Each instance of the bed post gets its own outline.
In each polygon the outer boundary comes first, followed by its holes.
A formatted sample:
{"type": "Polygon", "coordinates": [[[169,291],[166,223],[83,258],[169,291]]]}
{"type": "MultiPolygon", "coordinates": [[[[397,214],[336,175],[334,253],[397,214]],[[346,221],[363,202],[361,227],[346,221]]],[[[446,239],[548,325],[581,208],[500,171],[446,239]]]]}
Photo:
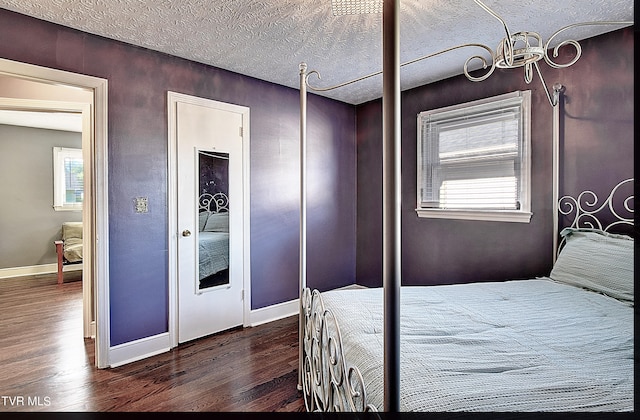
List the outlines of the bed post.
{"type": "Polygon", "coordinates": [[[301,199],[300,210],[300,230],[299,280],[299,356],[298,379],[298,390],[302,390],[303,350],[304,317],[303,316],[303,292],[306,287],[306,126],[307,102],[306,79],[306,73],[307,67],[306,63],[300,63],[299,67],[300,75],[300,195],[301,199]]]}
{"type": "Polygon", "coordinates": [[[553,144],[552,149],[552,192],[553,230],[553,254],[552,263],[555,264],[558,250],[559,222],[559,171],[560,137],[560,102],[561,94],[564,90],[564,86],[558,83],[553,85],[553,129],[552,140],[553,144]]]}
{"type": "Polygon", "coordinates": [[[400,236],[401,232],[400,217],[400,92],[399,29],[399,0],[384,0],[383,9],[383,180],[383,259],[384,319],[384,412],[400,412],[400,309],[399,305],[400,299],[401,270],[400,263],[400,236]]]}

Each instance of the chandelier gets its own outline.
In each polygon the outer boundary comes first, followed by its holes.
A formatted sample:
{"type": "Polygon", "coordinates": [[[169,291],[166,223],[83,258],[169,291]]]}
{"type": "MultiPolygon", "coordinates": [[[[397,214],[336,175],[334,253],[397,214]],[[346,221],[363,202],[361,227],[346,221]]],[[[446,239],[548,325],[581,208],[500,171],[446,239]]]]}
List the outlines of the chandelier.
{"type": "Polygon", "coordinates": [[[542,59],[551,67],[556,69],[569,67],[578,61],[582,53],[582,48],[576,40],[565,40],[553,48],[552,53],[553,59],[558,57],[560,48],[566,45],[574,46],[575,54],[571,60],[562,64],[555,62],[549,55],[549,47],[552,39],[565,30],[580,26],[595,25],[612,25],[633,24],[633,22],[604,21],[577,23],[562,28],[554,33],[544,45],[541,35],[537,32],[525,31],[511,33],[504,19],[486,5],[480,0],[473,1],[502,23],[506,36],[501,40],[492,56],[492,63],[488,72],[480,77],[472,77],[467,70],[468,65],[471,60],[478,59],[482,60],[484,70],[489,66],[481,56],[470,57],[465,64],[464,71],[467,78],[472,81],[482,81],[489,77],[496,68],[512,69],[524,67],[524,80],[528,85],[533,79],[533,69],[535,68],[543,86],[546,94],[552,106],[557,104],[557,96],[551,97],[538,63],[542,59]]]}

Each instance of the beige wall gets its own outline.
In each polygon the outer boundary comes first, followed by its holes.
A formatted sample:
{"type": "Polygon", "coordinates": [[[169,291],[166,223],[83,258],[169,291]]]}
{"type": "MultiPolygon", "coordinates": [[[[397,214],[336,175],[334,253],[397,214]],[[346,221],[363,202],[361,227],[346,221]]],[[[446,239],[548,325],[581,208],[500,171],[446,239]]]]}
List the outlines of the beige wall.
{"type": "Polygon", "coordinates": [[[0,269],[24,267],[56,263],[57,259],[53,240],[60,239],[62,223],[66,221],[82,221],[82,211],[54,211],[53,206],[53,146],[81,148],[81,133],[42,129],[5,125],[0,125],[0,212],[0,269]]]}

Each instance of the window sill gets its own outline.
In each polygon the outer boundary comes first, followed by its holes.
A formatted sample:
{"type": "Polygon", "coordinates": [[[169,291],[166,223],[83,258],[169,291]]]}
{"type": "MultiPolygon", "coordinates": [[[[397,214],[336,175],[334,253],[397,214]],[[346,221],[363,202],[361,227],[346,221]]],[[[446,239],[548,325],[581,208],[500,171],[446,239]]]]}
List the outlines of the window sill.
{"type": "Polygon", "coordinates": [[[532,215],[531,212],[522,211],[500,210],[485,211],[477,210],[461,210],[439,209],[427,209],[419,208],[415,210],[420,218],[434,218],[445,219],[468,220],[489,221],[510,222],[529,223],[532,215]]]}
{"type": "Polygon", "coordinates": [[[53,207],[54,211],[82,211],[82,207],[80,206],[62,206],[54,205],[53,207]]]}

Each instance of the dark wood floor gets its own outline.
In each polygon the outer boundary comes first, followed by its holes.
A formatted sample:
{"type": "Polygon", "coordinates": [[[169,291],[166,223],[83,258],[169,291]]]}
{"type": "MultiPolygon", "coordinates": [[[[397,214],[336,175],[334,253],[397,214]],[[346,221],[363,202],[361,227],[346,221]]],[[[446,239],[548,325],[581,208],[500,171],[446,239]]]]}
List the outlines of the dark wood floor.
{"type": "MultiPolygon", "coordinates": [[[[304,403],[297,389],[297,317],[292,317],[251,328],[241,328],[184,344],[169,352],[116,368],[98,369],[94,367],[94,340],[82,338],[82,285],[78,279],[58,286],[53,275],[0,280],[0,411],[78,411],[82,412],[129,411],[304,411],[304,403]]],[[[71,277],[65,274],[65,282],[71,277]]]]}

